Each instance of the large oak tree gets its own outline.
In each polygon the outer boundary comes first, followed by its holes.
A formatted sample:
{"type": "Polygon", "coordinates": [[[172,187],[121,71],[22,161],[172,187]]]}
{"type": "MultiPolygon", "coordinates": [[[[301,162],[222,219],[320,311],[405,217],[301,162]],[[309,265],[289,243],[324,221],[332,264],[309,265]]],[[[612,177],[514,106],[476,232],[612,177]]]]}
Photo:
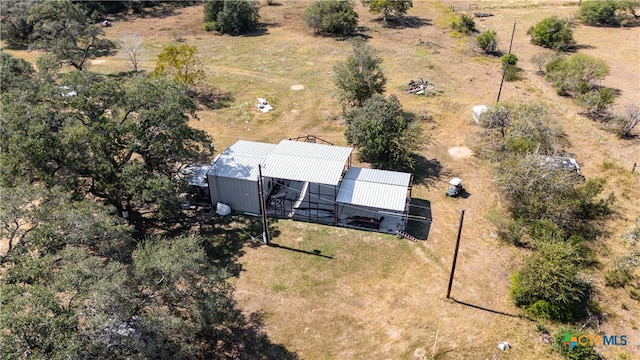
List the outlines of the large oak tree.
{"type": "Polygon", "coordinates": [[[59,85],[43,83],[37,96],[27,91],[15,90],[2,94],[3,115],[0,122],[3,131],[0,135],[0,144],[3,150],[0,154],[0,180],[6,184],[12,184],[23,180],[44,182],[50,186],[60,185],[80,196],[91,194],[113,205],[120,211],[154,205],[159,215],[171,215],[179,208],[175,185],[171,180],[181,166],[197,159],[210,144],[210,137],[205,132],[189,127],[188,120],[195,115],[196,105],[188,95],[186,87],[169,80],[138,77],[115,79],[87,72],[74,71],[63,76],[59,85]]]}

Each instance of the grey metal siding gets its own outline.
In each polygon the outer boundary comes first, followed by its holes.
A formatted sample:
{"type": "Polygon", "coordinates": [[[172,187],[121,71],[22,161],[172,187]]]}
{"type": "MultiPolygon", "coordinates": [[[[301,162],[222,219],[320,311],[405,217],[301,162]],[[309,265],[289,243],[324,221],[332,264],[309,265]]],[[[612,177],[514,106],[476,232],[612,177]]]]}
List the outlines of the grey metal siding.
{"type": "Polygon", "coordinates": [[[256,181],[245,180],[221,177],[217,177],[209,176],[212,202],[215,205],[218,201],[229,205],[234,212],[247,212],[259,214],[260,209],[258,195],[258,186],[256,181]]]}

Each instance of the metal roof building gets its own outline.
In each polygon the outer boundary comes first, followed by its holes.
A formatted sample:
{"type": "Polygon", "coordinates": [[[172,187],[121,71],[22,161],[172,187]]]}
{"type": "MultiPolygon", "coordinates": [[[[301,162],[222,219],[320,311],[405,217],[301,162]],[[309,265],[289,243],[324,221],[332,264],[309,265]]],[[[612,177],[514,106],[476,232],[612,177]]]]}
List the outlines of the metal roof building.
{"type": "Polygon", "coordinates": [[[263,175],[267,177],[314,183],[329,185],[338,185],[352,151],[352,148],[313,143],[283,140],[272,150],[266,158],[263,175]]]}
{"type": "MultiPolygon", "coordinates": [[[[234,211],[254,213],[258,213],[260,208],[258,200],[258,188],[257,184],[258,174],[258,165],[264,165],[268,154],[275,148],[275,144],[239,140],[216,158],[207,174],[209,183],[211,200],[213,205],[221,202],[230,206],[234,211]]],[[[266,183],[265,191],[271,191],[271,181],[266,183]]]]}
{"type": "Polygon", "coordinates": [[[407,173],[352,167],[347,172],[344,177],[339,189],[336,200],[339,203],[404,212],[407,206],[408,190],[410,188],[412,175],[407,173]]]}
{"type": "Polygon", "coordinates": [[[240,140],[224,151],[216,158],[207,174],[212,204],[225,203],[237,212],[260,214],[260,199],[258,187],[258,166],[261,166],[267,215],[344,226],[363,228],[392,233],[406,226],[412,179],[412,174],[390,171],[350,167],[352,148],[301,141],[283,140],[278,145],[240,140]],[[374,224],[368,220],[378,220],[374,224]]]}
{"type": "Polygon", "coordinates": [[[258,174],[258,165],[264,165],[268,154],[277,146],[273,144],[240,140],[234,144],[223,152],[214,160],[213,165],[209,171],[209,175],[246,180],[257,180],[258,174]]]}

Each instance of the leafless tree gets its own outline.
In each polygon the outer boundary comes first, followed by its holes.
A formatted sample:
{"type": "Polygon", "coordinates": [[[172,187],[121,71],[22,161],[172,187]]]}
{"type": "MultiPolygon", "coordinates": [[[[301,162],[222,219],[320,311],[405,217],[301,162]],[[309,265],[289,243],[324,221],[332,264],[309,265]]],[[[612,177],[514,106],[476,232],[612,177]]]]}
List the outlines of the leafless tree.
{"type": "Polygon", "coordinates": [[[118,41],[119,51],[119,56],[125,60],[126,60],[128,64],[132,65],[134,72],[138,72],[141,65],[146,59],[146,53],[142,45],[142,38],[136,33],[123,33],[118,41]]]}
{"type": "Polygon", "coordinates": [[[640,103],[632,103],[627,106],[626,110],[626,114],[623,116],[617,116],[616,126],[618,135],[622,138],[629,137],[634,129],[640,122],[640,103]]]}
{"type": "Polygon", "coordinates": [[[545,68],[546,64],[558,56],[555,52],[545,51],[536,54],[532,56],[531,61],[534,64],[538,67],[538,72],[536,72],[540,75],[544,75],[546,73],[545,68]]]}

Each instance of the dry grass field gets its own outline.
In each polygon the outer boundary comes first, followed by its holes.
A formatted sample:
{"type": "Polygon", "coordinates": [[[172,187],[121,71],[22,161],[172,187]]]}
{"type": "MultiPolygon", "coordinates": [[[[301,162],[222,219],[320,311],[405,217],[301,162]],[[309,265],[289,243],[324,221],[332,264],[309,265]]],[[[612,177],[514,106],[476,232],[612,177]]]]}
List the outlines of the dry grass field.
{"type": "MultiPolygon", "coordinates": [[[[424,151],[413,192],[424,214],[431,214],[432,224],[411,224],[424,233],[428,227],[428,240],[415,243],[392,236],[291,221],[275,222],[277,247],[245,246],[236,253],[241,270],[235,281],[237,301],[248,312],[261,312],[269,338],[306,359],[488,359],[498,352],[501,359],[560,359],[540,340],[535,321],[524,318],[509,297],[510,275],[527,253],[502,243],[492,235],[495,230],[487,215],[504,212],[504,207],[492,183],[492,165],[459,151],[471,146],[478,130],[471,122],[471,106],[495,103],[501,76],[499,59],[474,55],[467,37],[453,36],[449,27],[451,3],[459,10],[474,4],[495,16],[477,20],[478,28],[497,30],[500,50],[507,51],[513,23],[517,22],[512,52],[518,55],[525,79],[504,84],[500,101],[545,101],[555,109],[568,141],[568,151],[574,154],[587,177],[600,176],[608,179],[607,191],[616,193],[618,215],[604,224],[610,233],[593,245],[603,263],[591,273],[606,320],[600,329],[608,334],[626,334],[631,343],[625,347],[606,347],[599,350],[612,360],[621,352],[640,359],[640,302],[630,299],[628,290],[604,287],[603,274],[626,249],[620,238],[640,216],[640,169],[633,175],[630,167],[640,160],[639,139],[621,140],[579,114],[579,107],[559,96],[538,74],[529,59],[541,49],[530,44],[526,29],[550,15],[570,16],[577,11],[577,1],[481,1],[469,2],[416,1],[408,13],[415,27],[386,28],[357,1],[363,35],[384,59],[382,66],[388,79],[387,94],[396,94],[407,111],[433,116],[434,123],[423,123],[434,142],[424,151]],[[452,295],[456,301],[445,299],[460,210],[466,210],[457,270],[452,295]],[[411,79],[426,78],[442,92],[432,98],[406,94],[401,90],[411,79]],[[471,196],[466,199],[445,198],[446,183],[452,175],[462,177],[471,196]],[[508,340],[513,348],[501,353],[496,344],[508,340]],[[420,40],[431,42],[434,46],[421,45],[420,40]]],[[[338,104],[333,96],[332,67],[350,53],[349,42],[316,36],[303,24],[302,15],[309,1],[279,1],[276,6],[261,5],[260,15],[266,26],[262,33],[240,37],[220,36],[202,31],[202,6],[182,7],[162,16],[115,19],[106,34],[115,39],[125,31],[142,35],[149,60],[141,68],[152,70],[154,57],[167,43],[180,42],[197,46],[207,68],[207,83],[233,96],[227,107],[199,112],[192,125],[210,132],[219,151],[240,139],[273,142],[310,133],[339,145],[346,145],[338,104]],[[276,109],[264,115],[255,108],[256,97],[266,97],[276,109]],[[291,90],[292,85],[304,85],[304,90],[291,90]]],[[[574,33],[582,52],[607,60],[612,70],[604,85],[621,90],[615,109],[640,98],[640,28],[597,28],[577,26],[574,33]]],[[[116,57],[95,60],[90,71],[113,72],[129,70],[124,61],[116,57]]],[[[34,53],[13,53],[33,60],[34,53]]],[[[544,324],[554,330],[558,324],[544,324]]]]}

